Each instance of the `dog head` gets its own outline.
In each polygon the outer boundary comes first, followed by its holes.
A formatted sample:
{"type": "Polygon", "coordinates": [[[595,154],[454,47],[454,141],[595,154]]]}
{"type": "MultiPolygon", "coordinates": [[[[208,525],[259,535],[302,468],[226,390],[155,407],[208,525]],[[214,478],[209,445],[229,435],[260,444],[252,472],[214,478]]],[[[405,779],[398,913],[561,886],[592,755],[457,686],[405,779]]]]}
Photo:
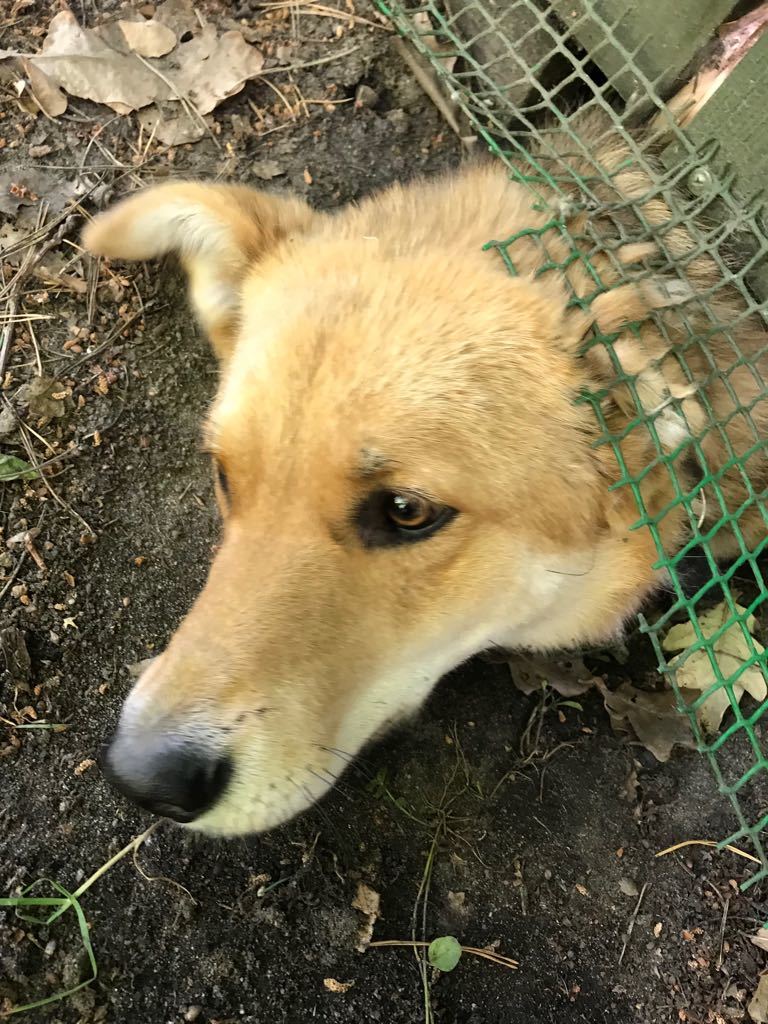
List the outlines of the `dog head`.
{"type": "Polygon", "coordinates": [[[425,244],[414,257],[398,244],[400,226],[372,203],[366,221],[314,214],[305,204],[236,187],[181,183],[149,188],[96,218],[85,231],[86,247],[112,258],[145,259],[176,251],[189,277],[191,302],[221,361],[220,387],[204,430],[223,521],[222,539],[207,584],[163,655],[149,666],[128,698],[106,762],[117,783],[138,802],[210,833],[231,834],[268,829],[317,800],[367,740],[420,705],[441,674],[490,645],[541,647],[564,645],[614,632],[648,583],[651,557],[625,545],[630,515],[610,502],[589,409],[574,401],[584,384],[584,370],[574,350],[585,325],[569,320],[559,287],[500,272],[488,253],[448,260],[441,246],[425,244]]]}

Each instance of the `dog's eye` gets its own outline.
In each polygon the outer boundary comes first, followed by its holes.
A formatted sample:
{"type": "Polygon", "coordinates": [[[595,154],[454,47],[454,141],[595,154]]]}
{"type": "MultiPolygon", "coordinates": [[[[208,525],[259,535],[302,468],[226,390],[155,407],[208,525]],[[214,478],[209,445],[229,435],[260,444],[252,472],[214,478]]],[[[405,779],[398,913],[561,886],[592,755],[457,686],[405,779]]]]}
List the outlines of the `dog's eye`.
{"type": "Polygon", "coordinates": [[[454,508],[437,504],[415,492],[382,490],[370,494],[357,509],[356,524],[361,540],[366,547],[385,547],[422,540],[430,536],[456,516],[457,512],[454,508]]]}
{"type": "Polygon", "coordinates": [[[422,530],[432,525],[439,514],[439,509],[426,499],[419,495],[400,493],[392,493],[389,497],[385,506],[386,513],[391,521],[397,528],[405,530],[422,530]]]}
{"type": "Polygon", "coordinates": [[[221,493],[225,500],[229,501],[230,495],[230,489],[228,477],[223,467],[217,459],[214,464],[216,480],[221,493]]]}

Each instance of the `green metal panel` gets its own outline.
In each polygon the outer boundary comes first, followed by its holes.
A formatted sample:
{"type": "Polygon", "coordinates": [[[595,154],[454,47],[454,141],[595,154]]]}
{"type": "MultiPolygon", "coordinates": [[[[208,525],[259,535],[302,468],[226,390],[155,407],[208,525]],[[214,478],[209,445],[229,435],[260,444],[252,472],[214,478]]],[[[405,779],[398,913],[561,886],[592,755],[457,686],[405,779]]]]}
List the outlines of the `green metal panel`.
{"type": "Polygon", "coordinates": [[[734,0],[554,0],[552,5],[565,25],[570,29],[594,61],[610,78],[625,100],[647,93],[639,72],[656,85],[657,91],[662,95],[669,89],[696,53],[713,35],[734,7],[734,0]],[[633,56],[629,64],[622,50],[633,56]]]}
{"type": "Polygon", "coordinates": [[[743,199],[748,200],[765,188],[768,163],[768,35],[764,35],[736,67],[694,120],[688,133],[695,143],[714,139],[720,143],[718,162],[720,166],[730,165],[735,173],[734,189],[743,199]]]}
{"type": "MultiPolygon", "coordinates": [[[[693,121],[687,132],[690,142],[703,148],[710,142],[717,146],[711,158],[694,173],[698,177],[698,192],[709,190],[715,198],[710,211],[720,219],[728,217],[728,211],[717,197],[723,191],[723,183],[744,203],[749,203],[765,191],[768,163],[768,35],[764,35],[735,68],[693,121]]],[[[762,299],[768,297],[768,263],[764,259],[750,271],[749,283],[762,299]]],[[[663,161],[667,167],[672,168],[686,159],[685,148],[678,140],[663,153],[663,161]]],[[[768,227],[765,209],[759,209],[754,212],[768,227]]]]}

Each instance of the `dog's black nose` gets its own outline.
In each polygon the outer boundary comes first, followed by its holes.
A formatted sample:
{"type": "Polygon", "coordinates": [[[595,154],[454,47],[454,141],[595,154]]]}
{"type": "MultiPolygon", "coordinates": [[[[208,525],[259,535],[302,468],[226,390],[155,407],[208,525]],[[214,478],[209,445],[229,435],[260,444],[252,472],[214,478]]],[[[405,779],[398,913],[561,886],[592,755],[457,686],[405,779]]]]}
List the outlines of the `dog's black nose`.
{"type": "Polygon", "coordinates": [[[217,755],[167,734],[150,735],[118,731],[102,760],[105,774],[116,788],[138,805],[158,815],[184,823],[193,821],[214,805],[224,793],[233,770],[230,758],[217,755]]]}

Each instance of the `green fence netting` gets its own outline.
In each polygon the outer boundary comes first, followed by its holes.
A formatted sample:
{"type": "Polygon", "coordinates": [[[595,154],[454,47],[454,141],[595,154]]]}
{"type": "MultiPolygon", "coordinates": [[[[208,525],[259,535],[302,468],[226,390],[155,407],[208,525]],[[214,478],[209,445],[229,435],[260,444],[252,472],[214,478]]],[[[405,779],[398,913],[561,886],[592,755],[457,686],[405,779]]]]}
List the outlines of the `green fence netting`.
{"type": "MultiPolygon", "coordinates": [[[[726,150],[679,126],[667,103],[676,73],[671,60],[654,72],[640,55],[660,40],[627,31],[627,14],[643,5],[599,0],[378,0],[379,5],[441,84],[448,113],[487,144],[531,194],[531,226],[487,241],[513,275],[521,244],[540,247],[538,274],[556,273],[567,280],[578,263],[582,285],[572,291],[570,303],[584,307],[627,278],[609,235],[623,245],[654,239],[658,252],[647,274],[670,271],[682,280],[702,255],[717,267],[708,288],[697,287],[696,310],[687,320],[685,303],[673,315],[651,314],[683,376],[696,390],[705,421],[692,424],[684,387],[651,411],[638,394],[638,378],[615,351],[616,336],[595,332],[589,344],[602,347],[613,368],[612,390],[621,389],[635,407],[618,433],[605,416],[604,390],[584,394],[617,461],[614,488],[630,488],[639,511],[634,529],[651,531],[657,554],[657,566],[668,571],[672,596],[670,607],[653,622],[641,616],[641,627],[654,645],[661,672],[670,679],[681,712],[688,716],[698,748],[708,759],[720,789],[730,799],[740,827],[720,844],[740,844],[757,858],[745,888],[768,874],[768,747],[765,691],[749,687],[755,699],[743,697],[746,680],[765,679],[766,655],[752,635],[768,595],[759,557],[768,540],[767,493],[753,469],[768,445],[755,408],[768,397],[762,351],[743,352],[738,345],[743,324],[765,331],[766,222],[759,199],[736,192],[726,150]],[[652,187],[630,200],[611,184],[623,167],[597,167],[578,127],[589,108],[627,143],[631,162],[648,174],[652,187]],[[692,699],[690,688],[683,695],[679,675],[703,657],[710,664],[712,685],[692,699]],[[648,508],[646,482],[659,473],[669,473],[675,499],[659,510],[648,508]],[[689,435],[672,451],[659,440],[659,429],[671,410],[683,417],[689,435]],[[727,695],[728,711],[716,730],[707,730],[701,713],[716,694],[727,695]],[[662,644],[671,626],[682,621],[690,624],[684,652],[674,655],[662,644]],[[683,510],[689,527],[684,545],[670,545],[665,523],[683,510]],[[640,466],[632,452],[632,437],[642,430],[651,437],[653,456],[640,466]],[[725,287],[738,295],[740,311],[723,322],[718,290],[725,287]],[[706,392],[713,387],[725,389],[731,400],[728,415],[715,414],[706,392]],[[693,594],[686,568],[693,556],[708,568],[693,594]],[[708,465],[705,450],[708,435],[724,450],[724,466],[708,465]],[[725,565],[717,561],[719,542],[727,534],[739,554],[725,565]],[[729,345],[727,366],[710,358],[713,344],[729,345]],[[647,212],[660,200],[669,214],[661,223],[647,212]],[[740,373],[754,376],[755,387],[734,386],[740,373]],[[675,239],[682,228],[690,240],[683,256],[675,239]],[[727,755],[738,742],[746,752],[736,761],[727,755]],[[753,519],[749,538],[743,535],[746,517],[753,519]],[[691,480],[691,458],[699,469],[691,480]],[[733,441],[737,422],[741,445],[733,441]],[[614,229],[603,230],[608,216],[614,229]]],[[[734,4],[701,5],[721,20],[734,4]]],[[[709,35],[716,26],[691,23],[691,34],[709,35]]],[[[657,32],[672,31],[663,16],[657,32]]],[[[640,340],[642,324],[629,325],[640,340]]]]}

